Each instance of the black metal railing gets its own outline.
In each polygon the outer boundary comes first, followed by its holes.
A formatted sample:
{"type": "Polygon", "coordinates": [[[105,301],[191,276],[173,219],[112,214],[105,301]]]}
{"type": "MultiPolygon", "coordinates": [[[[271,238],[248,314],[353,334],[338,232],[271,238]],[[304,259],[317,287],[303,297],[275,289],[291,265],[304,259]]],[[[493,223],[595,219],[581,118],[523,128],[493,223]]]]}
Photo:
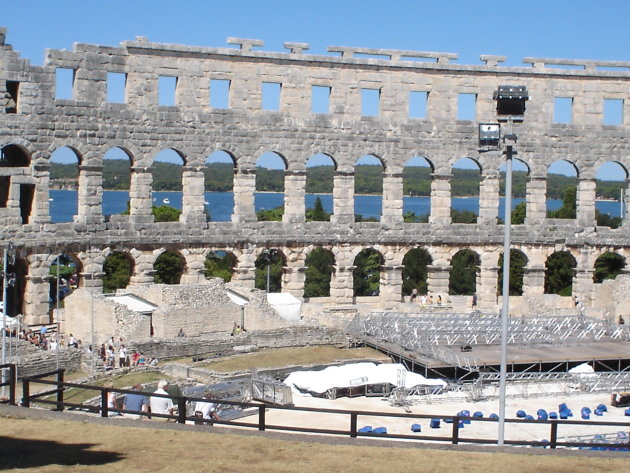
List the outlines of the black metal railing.
{"type": "MultiPolygon", "coordinates": [[[[63,369],[22,379],[23,392],[22,405],[29,408],[33,403],[49,405],[60,411],[66,408],[83,410],[98,414],[102,417],[109,417],[111,413],[134,414],[150,418],[160,418],[180,423],[199,422],[199,418],[187,414],[187,405],[196,402],[209,402],[251,410],[251,414],[246,416],[257,420],[229,419],[212,420],[212,424],[219,424],[257,429],[261,431],[272,430],[346,436],[354,438],[365,437],[437,442],[480,444],[497,444],[497,438],[476,438],[463,436],[463,423],[472,422],[499,422],[494,418],[455,415],[415,414],[367,411],[352,411],[336,409],[284,406],[222,400],[209,401],[204,398],[168,395],[65,382],[63,369]],[[394,418],[402,418],[409,419],[410,423],[422,419],[439,420],[451,429],[431,429],[431,432],[448,431],[446,435],[426,435],[419,432],[413,432],[409,434],[398,434],[376,431],[363,431],[357,427],[361,418],[379,419],[394,418]],[[270,424],[267,420],[267,411],[279,410],[343,416],[347,418],[347,429],[320,428],[316,425],[305,426],[270,424]],[[176,414],[161,414],[127,410],[108,406],[108,397],[111,392],[118,394],[141,394],[147,397],[171,398],[176,409],[176,414]],[[100,404],[75,403],[64,400],[64,391],[69,388],[92,390],[100,396],[100,404]],[[34,383],[54,386],[54,388],[31,394],[31,388],[34,383]]],[[[630,450],[630,440],[627,436],[618,442],[563,441],[559,434],[559,427],[581,425],[595,428],[606,427],[614,427],[623,432],[629,432],[630,422],[620,422],[585,420],[568,420],[562,419],[534,420],[518,418],[505,420],[506,425],[527,424],[546,425],[549,429],[549,440],[504,440],[505,445],[556,448],[560,447],[591,448],[619,450],[630,450]]]]}
{"type": "Polygon", "coordinates": [[[0,403],[7,403],[15,405],[16,403],[16,375],[17,373],[15,364],[0,364],[0,388],[4,389],[8,387],[9,389],[9,396],[5,398],[0,398],[0,403]]]}

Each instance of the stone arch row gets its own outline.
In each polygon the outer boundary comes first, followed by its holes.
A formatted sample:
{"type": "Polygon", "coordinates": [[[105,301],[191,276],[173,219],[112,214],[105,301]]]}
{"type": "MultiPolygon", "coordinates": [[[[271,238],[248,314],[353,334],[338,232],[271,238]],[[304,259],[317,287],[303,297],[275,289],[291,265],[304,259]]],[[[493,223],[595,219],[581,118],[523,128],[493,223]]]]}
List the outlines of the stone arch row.
{"type": "MultiPolygon", "coordinates": [[[[98,220],[103,218],[102,185],[102,165],[90,166],[81,164],[79,176],[79,199],[78,220],[98,220]]],[[[429,223],[446,224],[451,223],[451,174],[447,171],[439,174],[432,159],[419,154],[415,157],[422,157],[431,169],[430,195],[431,199],[429,223]]],[[[234,154],[230,154],[236,172],[233,183],[234,203],[233,221],[255,221],[253,196],[256,191],[256,175],[249,169],[237,166],[238,160],[234,154]]],[[[204,176],[202,167],[186,166],[182,177],[183,201],[183,215],[180,220],[191,222],[204,220],[204,176]]],[[[326,154],[331,160],[335,169],[333,184],[333,221],[347,223],[354,218],[354,175],[352,171],[342,172],[331,154],[326,154]]],[[[483,160],[467,157],[479,165],[481,181],[479,192],[479,223],[495,225],[499,206],[499,166],[484,173],[483,160]]],[[[288,166],[291,161],[277,152],[285,164],[285,210],[284,221],[297,222],[304,220],[305,208],[304,202],[306,178],[304,169],[291,171],[288,166]]],[[[151,204],[152,180],[148,168],[131,165],[130,214],[137,218],[151,219],[151,204]]],[[[396,223],[402,223],[403,175],[384,170],[382,221],[396,223]]],[[[536,223],[546,218],[546,179],[536,177],[529,171],[527,190],[527,223],[536,223]]],[[[591,226],[595,220],[595,179],[579,178],[577,193],[577,217],[580,223],[591,226]]],[[[37,200],[35,210],[41,214],[39,219],[49,218],[46,194],[50,175],[44,175],[44,182],[36,182],[39,186],[38,198],[30,195],[29,200],[37,200]]],[[[16,154],[14,161],[21,167],[26,161],[15,150],[19,145],[8,145],[11,155],[16,154]]],[[[376,153],[369,153],[386,169],[386,161],[376,153]]],[[[134,157],[127,148],[121,148],[132,162],[134,157]]],[[[624,179],[628,177],[627,168],[616,160],[625,174],[624,179]]],[[[82,161],[80,152],[73,146],[78,162],[82,161]]],[[[567,160],[574,167],[579,176],[579,167],[574,163],[567,160]]],[[[176,151],[185,163],[185,154],[176,151]]],[[[447,161],[452,165],[458,158],[451,158],[447,161]]],[[[521,160],[528,171],[531,165],[521,160]]],[[[21,208],[24,215],[24,204],[14,205],[21,208]]],[[[585,174],[593,168],[585,166],[585,174]]],[[[503,162],[495,156],[497,164],[503,162]]],[[[626,206],[626,213],[630,210],[630,206],[626,206]]]]}
{"type": "MultiPolygon", "coordinates": [[[[282,262],[282,290],[303,298],[307,277],[307,258],[318,248],[325,250],[332,258],[332,266],[329,297],[332,303],[352,303],[357,295],[353,286],[357,268],[357,258],[361,253],[373,251],[378,257],[378,293],[365,295],[378,295],[382,303],[397,303],[411,291],[403,287],[408,255],[419,249],[427,256],[426,275],[426,292],[446,297],[451,293],[450,282],[454,258],[466,250],[474,254],[476,259],[474,292],[478,294],[480,308],[495,307],[498,291],[499,260],[502,255],[502,248],[474,247],[426,247],[394,248],[383,245],[330,247],[311,245],[300,247],[278,247],[282,262]]],[[[232,281],[245,287],[254,287],[258,257],[270,248],[230,247],[156,247],[152,249],[94,248],[64,252],[75,262],[79,278],[76,285],[102,292],[105,265],[108,255],[121,254],[131,262],[132,274],[129,283],[133,285],[153,284],[156,260],[168,251],[180,256],[186,267],[179,282],[183,284],[204,284],[204,261],[217,250],[230,255],[235,264],[232,281]]],[[[594,275],[598,259],[605,254],[618,255],[622,269],[630,255],[630,251],[604,248],[588,252],[582,249],[549,247],[544,249],[517,248],[513,250],[521,253],[525,258],[523,288],[524,295],[542,295],[545,291],[547,262],[552,255],[564,252],[573,262],[572,293],[588,304],[594,287],[594,275]]],[[[14,291],[12,309],[13,313],[26,313],[28,323],[43,323],[49,312],[50,269],[60,253],[32,253],[16,258],[16,285],[14,291]]]]}

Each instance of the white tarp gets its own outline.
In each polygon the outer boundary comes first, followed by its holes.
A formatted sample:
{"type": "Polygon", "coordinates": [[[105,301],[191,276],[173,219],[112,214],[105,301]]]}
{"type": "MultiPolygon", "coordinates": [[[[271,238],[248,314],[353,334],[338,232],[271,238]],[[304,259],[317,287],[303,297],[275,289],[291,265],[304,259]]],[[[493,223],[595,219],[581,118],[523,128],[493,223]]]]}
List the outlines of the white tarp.
{"type": "Polygon", "coordinates": [[[282,318],[288,321],[299,321],[301,318],[301,301],[289,293],[267,293],[267,302],[275,309],[282,318]]]}
{"type": "Polygon", "coordinates": [[[111,296],[111,300],[117,303],[124,305],[133,311],[141,313],[151,313],[157,309],[157,306],[141,298],[131,294],[124,294],[120,295],[111,296]]]}
{"type": "Polygon", "coordinates": [[[583,363],[583,364],[578,365],[570,369],[569,368],[569,373],[576,374],[589,374],[594,373],[594,369],[591,365],[587,363],[583,363]]]}
{"type": "MultiPolygon", "coordinates": [[[[11,329],[16,328],[19,324],[19,322],[17,318],[11,317],[7,315],[6,318],[6,327],[11,329]]],[[[3,315],[1,312],[0,315],[0,328],[1,330],[4,325],[3,315]]]]}
{"type": "Polygon", "coordinates": [[[401,364],[361,362],[329,367],[318,371],[297,371],[290,373],[284,382],[294,390],[310,391],[316,393],[323,393],[334,387],[342,388],[356,385],[390,383],[396,386],[401,378],[400,372],[404,370],[404,387],[409,388],[419,385],[446,386],[446,382],[439,379],[429,379],[419,374],[407,371],[405,367],[401,364]]]}

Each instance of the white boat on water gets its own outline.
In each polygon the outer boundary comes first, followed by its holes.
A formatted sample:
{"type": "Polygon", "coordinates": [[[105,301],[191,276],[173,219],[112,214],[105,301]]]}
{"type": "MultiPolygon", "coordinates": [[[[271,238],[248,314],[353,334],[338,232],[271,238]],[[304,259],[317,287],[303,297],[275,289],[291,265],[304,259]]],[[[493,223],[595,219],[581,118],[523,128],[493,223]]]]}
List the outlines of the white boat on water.
{"type": "Polygon", "coordinates": [[[168,198],[164,198],[163,201],[164,204],[170,204],[170,200],[168,198]]]}

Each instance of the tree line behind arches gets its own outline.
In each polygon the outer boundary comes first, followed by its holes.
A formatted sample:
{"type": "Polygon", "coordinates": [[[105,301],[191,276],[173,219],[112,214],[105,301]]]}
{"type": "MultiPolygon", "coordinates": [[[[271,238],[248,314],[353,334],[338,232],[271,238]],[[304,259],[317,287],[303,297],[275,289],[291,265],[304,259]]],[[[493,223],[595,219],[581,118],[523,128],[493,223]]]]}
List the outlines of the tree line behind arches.
{"type": "MultiPolygon", "coordinates": [[[[315,248],[305,258],[304,298],[329,297],[332,277],[335,270],[335,259],[331,252],[323,248],[315,248]]],[[[367,248],[360,251],[353,261],[353,291],[355,297],[379,296],[381,272],[384,259],[380,252],[372,248],[367,248]]],[[[475,295],[481,262],[479,254],[470,249],[462,249],[453,255],[450,261],[449,278],[449,295],[475,295]]],[[[557,251],[546,259],[544,293],[571,297],[573,280],[576,272],[577,262],[569,251],[557,251]]],[[[409,251],[403,259],[402,280],[402,295],[409,296],[415,288],[418,294],[428,294],[429,267],[432,263],[432,258],[428,251],[421,247],[409,251]]],[[[270,292],[281,292],[283,268],[286,264],[285,257],[279,249],[264,249],[255,261],[255,287],[270,292]]],[[[121,252],[113,252],[105,259],[103,284],[105,292],[114,292],[127,286],[133,273],[133,261],[129,255],[121,252]]],[[[166,250],[154,262],[154,282],[166,284],[178,284],[185,269],[185,259],[176,250],[166,250]]],[[[230,252],[214,251],[208,254],[204,264],[204,274],[206,278],[219,277],[227,282],[231,280],[237,260],[230,252]]],[[[605,252],[597,258],[593,273],[593,282],[600,283],[607,279],[613,279],[622,272],[626,264],[625,259],[617,253],[605,252]]],[[[523,294],[524,275],[528,260],[525,253],[513,248],[510,252],[510,295],[518,296],[523,294]]],[[[501,293],[503,281],[503,253],[498,260],[497,294],[501,293]]]]}

